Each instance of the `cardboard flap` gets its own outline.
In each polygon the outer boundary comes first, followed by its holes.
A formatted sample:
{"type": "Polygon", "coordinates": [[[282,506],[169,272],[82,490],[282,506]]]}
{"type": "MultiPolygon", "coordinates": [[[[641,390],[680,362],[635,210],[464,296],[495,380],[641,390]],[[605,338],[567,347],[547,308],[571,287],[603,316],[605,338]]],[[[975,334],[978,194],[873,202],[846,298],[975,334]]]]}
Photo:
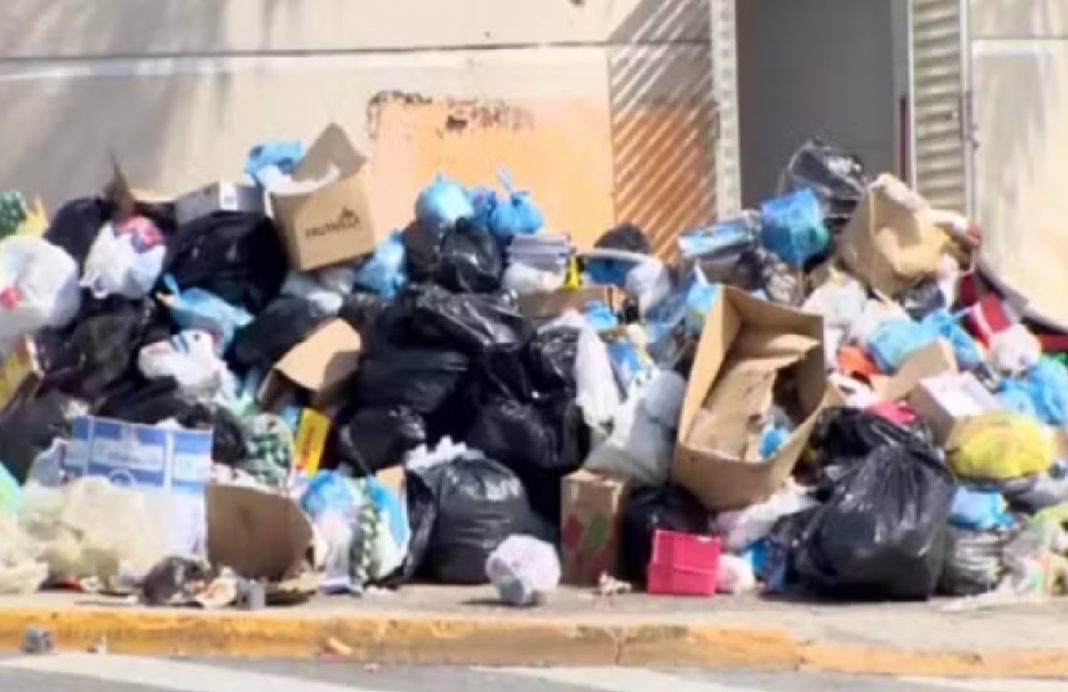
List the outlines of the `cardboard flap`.
{"type": "Polygon", "coordinates": [[[240,576],[252,579],[282,580],[299,565],[311,544],[313,533],[310,521],[293,499],[253,487],[212,484],[206,488],[206,511],[208,530],[208,556],[212,564],[231,568],[240,576]]]}
{"type": "Polygon", "coordinates": [[[808,353],[821,345],[820,340],[803,334],[781,333],[752,329],[743,329],[737,338],[730,352],[729,366],[768,371],[783,369],[801,360],[808,353]]]}
{"type": "Polygon", "coordinates": [[[352,143],[342,128],[333,122],[317,138],[293,173],[294,180],[318,180],[324,178],[329,173],[331,166],[337,167],[343,177],[358,173],[369,160],[352,143]]]}
{"type": "Polygon", "coordinates": [[[312,392],[326,390],[344,381],[356,371],[362,346],[360,335],[341,319],[331,321],[288,352],[275,366],[275,370],[300,387],[312,392]]]}

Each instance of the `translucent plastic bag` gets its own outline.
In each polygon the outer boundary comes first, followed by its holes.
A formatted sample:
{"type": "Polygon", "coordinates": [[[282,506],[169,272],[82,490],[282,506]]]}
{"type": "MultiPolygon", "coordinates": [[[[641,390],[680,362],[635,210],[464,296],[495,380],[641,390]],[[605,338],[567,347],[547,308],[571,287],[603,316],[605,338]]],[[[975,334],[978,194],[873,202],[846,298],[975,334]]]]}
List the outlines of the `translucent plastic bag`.
{"type": "Polygon", "coordinates": [[[138,355],[138,368],[145,377],[150,379],[173,377],[183,393],[193,397],[213,397],[228,389],[232,390],[237,387],[224,361],[215,353],[213,337],[206,332],[187,329],[168,340],[151,344],[142,348],[138,355]]]}
{"type": "Polygon", "coordinates": [[[18,235],[0,241],[0,342],[5,342],[45,327],[65,327],[78,314],[81,304],[77,264],[64,250],[38,237],[18,235]]]}
{"type": "Polygon", "coordinates": [[[86,258],[81,285],[89,289],[95,298],[102,299],[110,295],[120,295],[133,300],[144,298],[149,294],[163,270],[166,251],[163,235],[151,221],[144,217],[136,216],[119,223],[108,223],[101,229],[86,258]]]}
{"type": "Polygon", "coordinates": [[[41,560],[47,564],[52,579],[67,580],[94,577],[107,581],[121,576],[140,578],[168,554],[168,528],[153,500],[153,494],[116,486],[101,477],[85,477],[56,490],[48,489],[32,484],[25,489],[25,501],[21,517],[22,525],[40,550],[41,560]]]}
{"type": "Polygon", "coordinates": [[[761,209],[763,217],[762,242],[767,249],[794,267],[803,267],[807,262],[826,250],[830,241],[830,235],[823,222],[819,201],[812,190],[805,188],[781,197],[765,202],[761,209]]]}
{"type": "Polygon", "coordinates": [[[39,549],[20,527],[15,517],[0,513],[0,594],[7,595],[31,594],[37,591],[48,577],[48,566],[39,559],[39,549]]]}
{"type": "Polygon", "coordinates": [[[621,403],[621,398],[607,346],[592,329],[584,329],[579,338],[575,363],[575,376],[577,391],[576,399],[583,412],[587,424],[592,428],[605,430],[621,403]]]}
{"type": "Polygon", "coordinates": [[[806,188],[811,189],[820,200],[824,223],[831,232],[836,234],[845,227],[866,191],[868,182],[864,167],[859,158],[845,151],[826,144],[817,139],[811,139],[801,146],[791,159],[780,181],[780,193],[806,188]]]}
{"type": "Polygon", "coordinates": [[[500,544],[486,560],[486,574],[504,601],[514,606],[528,606],[540,604],[559,584],[561,577],[561,566],[554,546],[530,536],[512,535],[500,544]]]}

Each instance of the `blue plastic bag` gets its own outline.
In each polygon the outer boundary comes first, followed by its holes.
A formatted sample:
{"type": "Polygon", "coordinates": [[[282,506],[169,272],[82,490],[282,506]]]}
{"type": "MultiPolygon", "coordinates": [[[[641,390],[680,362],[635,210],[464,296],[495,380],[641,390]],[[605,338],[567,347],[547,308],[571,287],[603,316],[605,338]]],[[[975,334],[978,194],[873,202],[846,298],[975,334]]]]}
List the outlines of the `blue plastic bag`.
{"type": "Polygon", "coordinates": [[[938,334],[929,328],[908,318],[895,318],[883,321],[869,337],[866,345],[868,353],[883,373],[892,374],[914,353],[938,339],[938,334]]]}
{"type": "Polygon", "coordinates": [[[723,256],[732,256],[738,252],[751,248],[758,241],[759,228],[750,216],[743,216],[718,223],[713,226],[685,231],[678,236],[677,243],[680,254],[684,260],[693,260],[723,256]]]}
{"type": "Polygon", "coordinates": [[[460,218],[472,218],[475,214],[475,210],[463,186],[443,176],[439,175],[432,184],[419,193],[415,207],[416,220],[427,230],[438,233],[443,233],[454,225],[460,218]]]}
{"type": "Polygon", "coordinates": [[[975,490],[958,486],[952,502],[950,523],[957,527],[980,531],[987,531],[1010,527],[1014,521],[1007,510],[1006,500],[1000,492],[975,490]]]}
{"type": "Polygon", "coordinates": [[[685,341],[699,336],[703,329],[705,320],[720,292],[719,285],[708,282],[700,268],[695,266],[669,296],[651,309],[646,315],[647,331],[651,354],[659,362],[671,362],[685,341]]]}
{"type": "Polygon", "coordinates": [[[174,321],[182,330],[199,330],[207,332],[214,337],[216,353],[223,354],[231,343],[236,332],[250,324],[253,320],[252,314],[242,308],[232,305],[209,291],[197,288],[190,288],[183,291],[172,275],[165,275],[163,279],[164,285],[170,293],[161,300],[167,306],[174,321]]]}
{"type": "Polygon", "coordinates": [[[247,158],[244,171],[260,187],[266,187],[260,175],[265,170],[269,168],[276,168],[286,174],[291,174],[304,157],[305,153],[303,144],[299,141],[294,140],[267,141],[252,148],[247,158]]]}
{"type": "Polygon", "coordinates": [[[377,246],[372,256],[356,272],[356,284],[373,291],[384,298],[391,299],[395,296],[397,291],[407,280],[404,270],[406,257],[402,231],[395,231],[377,246]]]}
{"type": "Polygon", "coordinates": [[[947,339],[952,345],[958,364],[965,369],[973,368],[982,362],[982,356],[975,341],[959,323],[956,317],[947,310],[941,309],[930,313],[922,320],[921,324],[937,336],[947,339]]]}
{"type": "Polygon", "coordinates": [[[1061,426],[1068,422],[1068,368],[1059,362],[1049,357],[1042,357],[1037,364],[1028,370],[1018,379],[1007,379],[1002,382],[998,397],[1012,410],[1034,418],[1048,425],[1061,426]]]}
{"type": "Polygon", "coordinates": [[[829,244],[830,236],[824,224],[819,200],[811,189],[803,188],[787,195],[767,201],[762,206],[763,223],[762,241],[766,249],[778,256],[793,267],[802,267],[807,261],[823,252],[829,244]]]}
{"type": "Polygon", "coordinates": [[[606,304],[603,301],[597,300],[588,302],[584,310],[584,316],[589,324],[600,334],[613,331],[619,326],[619,321],[614,311],[606,304]]]}

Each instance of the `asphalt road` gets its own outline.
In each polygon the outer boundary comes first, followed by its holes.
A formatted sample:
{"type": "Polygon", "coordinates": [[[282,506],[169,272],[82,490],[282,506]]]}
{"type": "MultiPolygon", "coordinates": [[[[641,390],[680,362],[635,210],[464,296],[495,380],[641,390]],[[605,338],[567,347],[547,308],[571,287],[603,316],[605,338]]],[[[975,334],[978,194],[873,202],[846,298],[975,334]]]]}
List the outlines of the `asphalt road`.
{"type": "Polygon", "coordinates": [[[724,672],[611,668],[490,669],[457,667],[386,667],[343,661],[220,660],[198,661],[83,654],[60,654],[44,656],[0,659],[0,688],[6,692],[175,692],[233,692],[240,689],[263,692],[501,692],[764,692],[1065,692],[1068,681],[902,679],[803,673],[724,672]]]}

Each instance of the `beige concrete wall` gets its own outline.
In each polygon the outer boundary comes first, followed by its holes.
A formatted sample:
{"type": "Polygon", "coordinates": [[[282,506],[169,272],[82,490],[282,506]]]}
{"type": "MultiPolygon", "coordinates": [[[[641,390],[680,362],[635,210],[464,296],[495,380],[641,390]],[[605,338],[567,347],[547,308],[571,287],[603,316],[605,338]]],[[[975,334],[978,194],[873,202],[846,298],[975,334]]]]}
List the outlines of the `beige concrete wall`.
{"type": "Polygon", "coordinates": [[[1068,325],[1068,223],[1068,167],[1064,164],[1068,146],[1068,4],[1062,0],[975,0],[971,1],[973,38],[972,79],[980,145],[975,158],[977,213],[984,227],[984,259],[1009,286],[1032,298],[1035,310],[1068,325]]]}
{"type": "Polygon", "coordinates": [[[245,154],[253,143],[276,136],[309,139],[327,122],[339,121],[371,156],[370,181],[380,222],[396,227],[407,222],[414,193],[440,169],[471,183],[493,181],[499,164],[508,168],[517,184],[531,189],[555,226],[589,240],[623,218],[647,225],[664,249],[677,231],[705,220],[711,212],[710,101],[707,0],[4,0],[0,5],[0,141],[7,143],[7,155],[0,158],[0,187],[42,194],[50,205],[101,188],[113,153],[138,185],[178,192],[210,179],[239,177],[245,154]]]}

